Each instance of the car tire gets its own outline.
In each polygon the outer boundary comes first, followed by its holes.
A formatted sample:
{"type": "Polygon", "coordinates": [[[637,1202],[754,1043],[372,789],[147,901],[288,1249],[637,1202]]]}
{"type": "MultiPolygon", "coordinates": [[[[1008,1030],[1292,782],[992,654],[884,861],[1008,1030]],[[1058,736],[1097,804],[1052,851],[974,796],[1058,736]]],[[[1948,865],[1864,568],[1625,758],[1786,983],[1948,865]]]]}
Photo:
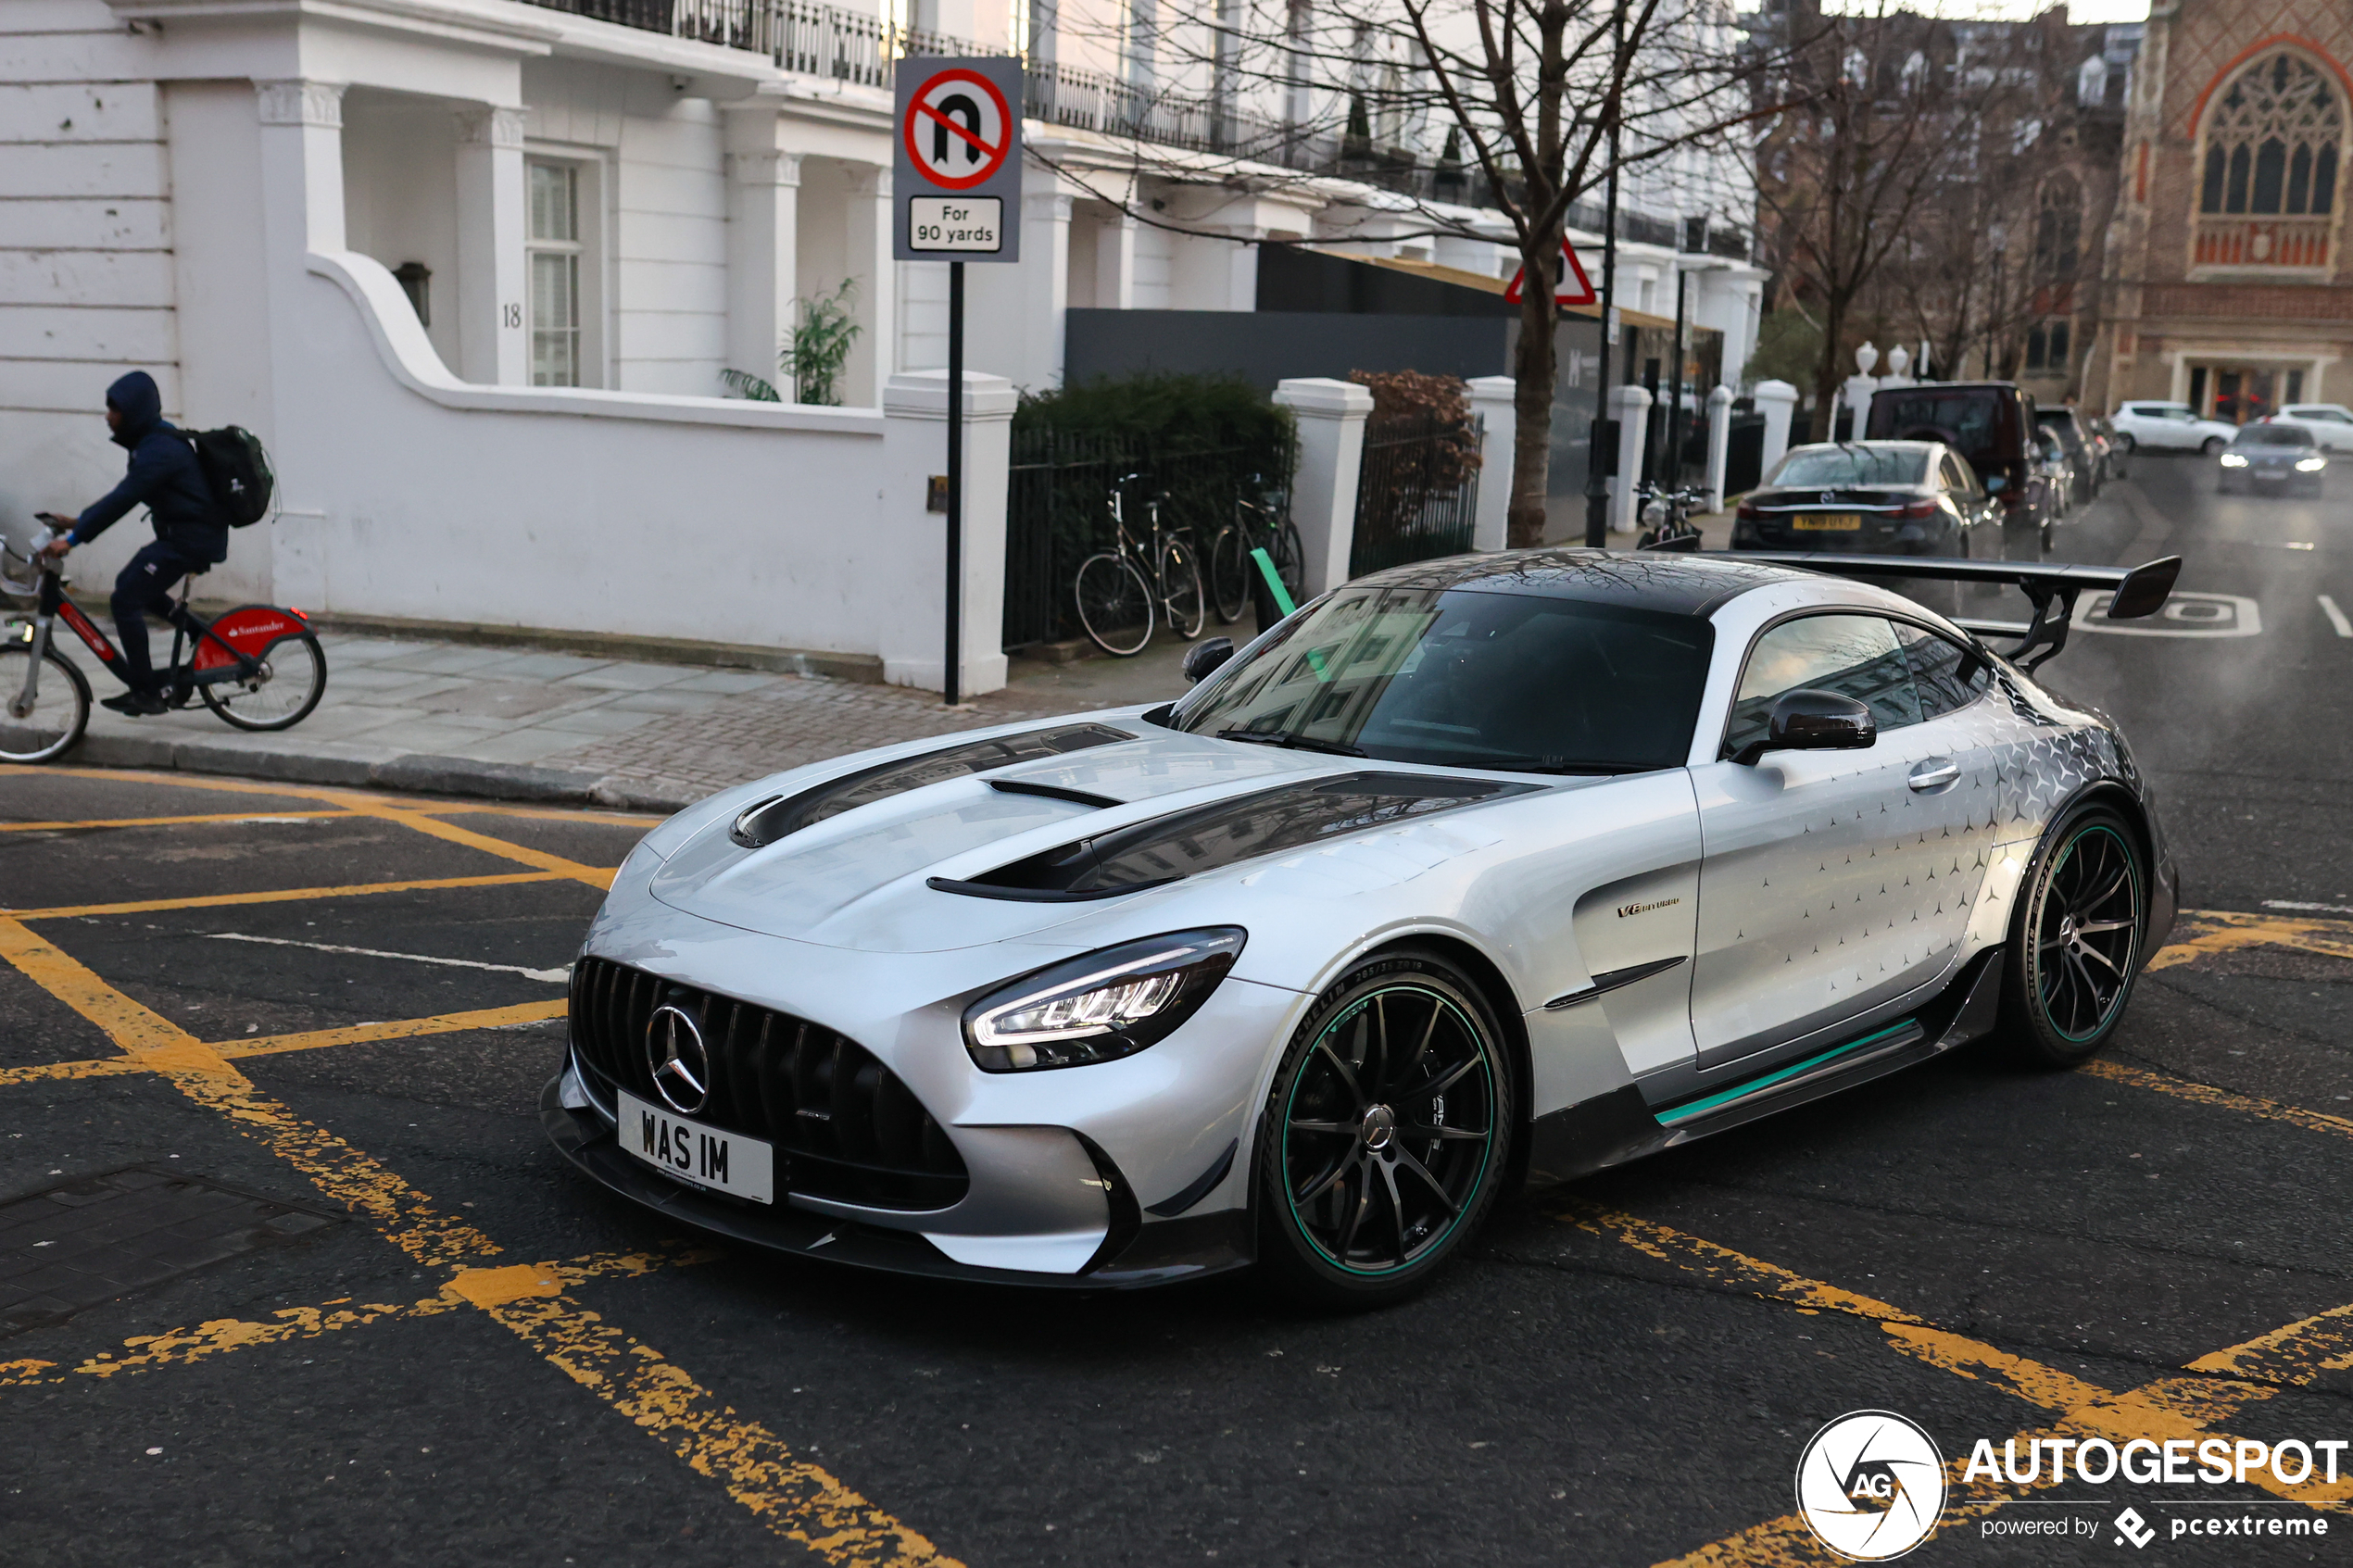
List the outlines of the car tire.
{"type": "Polygon", "coordinates": [[[2202,455],[2208,458],[2216,457],[2223,450],[2227,443],[2221,436],[2208,436],[2201,445],[2199,448],[2202,455]]]}
{"type": "Polygon", "coordinates": [[[1390,950],[1356,965],[1324,992],[1293,1035],[1275,1076],[1261,1123],[1254,1180],[1261,1278],[1285,1298],[1320,1310],[1364,1310],[1390,1305],[1419,1291],[1479,1229],[1504,1183],[1518,1118],[1518,1094],[1506,1035],[1478,983],[1441,952],[1412,947],[1390,950]]]}
{"type": "Polygon", "coordinates": [[[2146,955],[2143,950],[2150,901],[2150,879],[2139,835],[2119,812],[2104,804],[2090,803],[2071,809],[2046,833],[2022,885],[2007,948],[2000,1031],[2012,1054],[2032,1066],[2071,1070],[2096,1053],[2118,1027],[2146,955]]]}
{"type": "Polygon", "coordinates": [[[2120,452],[2129,455],[2134,451],[2137,444],[2135,438],[2128,433],[2119,432],[2116,439],[2120,452]]]}

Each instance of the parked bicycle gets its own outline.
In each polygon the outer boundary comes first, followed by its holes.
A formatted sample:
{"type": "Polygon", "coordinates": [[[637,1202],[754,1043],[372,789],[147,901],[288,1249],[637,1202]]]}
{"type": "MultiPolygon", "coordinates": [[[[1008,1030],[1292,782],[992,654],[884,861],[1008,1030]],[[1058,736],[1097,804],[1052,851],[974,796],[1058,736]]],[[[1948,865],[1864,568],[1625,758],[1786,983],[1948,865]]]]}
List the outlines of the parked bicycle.
{"type": "MultiPolygon", "coordinates": [[[[239,606],[208,621],[187,607],[188,586],[204,570],[198,567],[183,583],[173,612],[174,636],[169,663],[159,671],[161,694],[174,710],[198,699],[224,722],[243,731],[281,731],[294,726],[317,708],[326,684],[323,649],[298,612],[265,605],[239,606]]],[[[0,592],[35,601],[31,619],[10,619],[0,633],[0,762],[40,763],[57,759],[80,742],[89,721],[93,696],[88,679],[52,642],[55,626],[61,620],[111,674],[122,681],[126,666],[118,648],[68,596],[59,564],[41,558],[55,533],[46,527],[35,533],[27,555],[0,535],[0,592]],[[22,562],[32,571],[24,580],[8,575],[7,562],[22,562]]]]}
{"type": "Polygon", "coordinates": [[[1667,492],[1651,481],[1642,481],[1633,492],[1638,515],[1643,525],[1637,538],[1637,550],[1686,551],[1698,549],[1701,532],[1690,520],[1692,513],[1705,506],[1706,493],[1694,487],[1667,492]]]}
{"type": "MultiPolygon", "coordinates": [[[[1234,624],[1249,610],[1258,574],[1250,554],[1255,549],[1265,548],[1288,594],[1296,601],[1302,597],[1303,546],[1296,527],[1287,516],[1277,522],[1273,509],[1237,492],[1235,521],[1219,529],[1209,548],[1209,579],[1212,600],[1221,624],[1234,624]]],[[[1249,476],[1252,489],[1260,483],[1260,475],[1249,476]]]]}
{"type": "Polygon", "coordinates": [[[1078,616],[1087,634],[1106,652],[1120,657],[1134,657],[1149,644],[1159,615],[1181,639],[1191,641],[1202,633],[1205,618],[1203,582],[1189,532],[1181,528],[1164,530],[1160,516],[1165,495],[1153,495],[1145,501],[1148,523],[1142,541],[1130,533],[1125,519],[1124,488],[1142,476],[1131,473],[1114,483],[1108,500],[1115,537],[1113,547],[1088,557],[1077,571],[1075,586],[1078,616]]]}

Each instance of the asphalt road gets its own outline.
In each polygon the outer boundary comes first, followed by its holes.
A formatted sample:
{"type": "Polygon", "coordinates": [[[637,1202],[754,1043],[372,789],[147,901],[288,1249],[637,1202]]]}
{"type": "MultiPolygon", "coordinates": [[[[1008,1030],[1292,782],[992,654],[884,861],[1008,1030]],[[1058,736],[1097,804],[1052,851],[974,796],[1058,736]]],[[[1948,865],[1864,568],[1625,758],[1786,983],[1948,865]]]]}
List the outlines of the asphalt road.
{"type": "MultiPolygon", "coordinates": [[[[1272,1308],[1243,1281],[1099,1299],[904,1283],[698,1246],[570,1175],[542,1142],[533,1104],[560,1057],[560,967],[643,820],[69,771],[0,773],[0,1258],[27,1196],[59,1188],[102,1220],[147,1200],[87,1180],[128,1167],[247,1229],[172,1231],[188,1272],[33,1322],[0,1320],[0,1562],[16,1564],[887,1563],[1604,1564],[1831,1562],[1792,1523],[1793,1470],[1807,1436],[1843,1411],[1882,1408],[1919,1421],[1948,1458],[2030,1433],[2353,1439],[2353,1334],[2328,1324],[2210,1359],[2351,1302],[2353,842],[2346,784],[2353,655],[2318,599],[2353,607],[2353,503],[2216,498],[2205,464],[2155,459],[2062,533],[2056,554],[2098,562],[2183,553],[2188,610],[2149,637],[2084,630],[2047,674],[2122,718],[2163,794],[2193,909],[2228,913],[2184,922],[2098,1071],[2033,1074],[1977,1048],[1685,1150],[1508,1206],[1462,1266],[1405,1308],[1323,1320],[1272,1308]]],[[[2141,1556],[2108,1524],[2127,1503],[2160,1531],[2145,1554],[2175,1562],[2353,1562],[2353,1513],[2323,1538],[2171,1538],[2173,1520],[2313,1513],[2255,1486],[1969,1486],[1912,1562],[2104,1562],[2141,1556]],[[2018,1521],[2060,1520],[2072,1536],[2016,1536],[2018,1521]]]]}

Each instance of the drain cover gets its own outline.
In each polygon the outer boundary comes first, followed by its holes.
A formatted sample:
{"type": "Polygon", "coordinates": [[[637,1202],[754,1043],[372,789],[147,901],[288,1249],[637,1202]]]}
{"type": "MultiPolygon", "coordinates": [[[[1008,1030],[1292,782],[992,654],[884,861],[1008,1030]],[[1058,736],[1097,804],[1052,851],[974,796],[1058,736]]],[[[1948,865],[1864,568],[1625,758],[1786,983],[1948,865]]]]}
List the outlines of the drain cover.
{"type": "Polygon", "coordinates": [[[0,1336],[22,1332],[237,1255],[333,1223],[333,1217],[176,1173],[133,1167],[68,1183],[0,1206],[0,1336]]]}

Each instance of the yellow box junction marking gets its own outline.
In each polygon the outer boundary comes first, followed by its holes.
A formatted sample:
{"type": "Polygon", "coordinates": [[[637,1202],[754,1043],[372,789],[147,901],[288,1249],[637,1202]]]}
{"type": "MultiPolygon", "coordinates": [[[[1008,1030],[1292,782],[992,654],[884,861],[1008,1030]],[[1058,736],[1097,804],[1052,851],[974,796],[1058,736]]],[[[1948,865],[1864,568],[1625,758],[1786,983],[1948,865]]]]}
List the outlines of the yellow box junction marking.
{"type": "Polygon", "coordinates": [[[2252,1096],[2244,1095],[2167,1074],[2096,1059],[2082,1065],[2077,1071],[2090,1075],[2206,1105],[2284,1123],[2312,1131],[2353,1138],[2353,1120],[2252,1096]]]}
{"type": "MultiPolygon", "coordinates": [[[[2333,1310],[2201,1359],[2188,1370],[2227,1375],[2165,1377],[2131,1391],[2114,1393],[2061,1370],[1927,1324],[1899,1308],[1802,1275],[1667,1226],[1620,1212],[1572,1203],[1557,1217],[1680,1269],[1715,1286],[1791,1304],[1802,1311],[1840,1312],[1877,1323],[1896,1348],[1926,1362],[1989,1385],[2057,1414],[2052,1425],[2015,1435],[2014,1441],[2057,1437],[2236,1438],[2217,1428],[2239,1411],[2353,1362],[2353,1305],[2333,1310]]],[[[1821,1546],[1801,1516],[1793,1514],[1771,1520],[1658,1565],[1662,1568],[1770,1568],[1843,1562],[1821,1546]]],[[[1933,1535],[2057,1483],[2046,1467],[2036,1483],[1964,1482],[1968,1456],[1957,1456],[1946,1464],[1947,1485],[1955,1495],[1933,1535]]],[[[2247,1479],[2278,1498],[2339,1512],[2353,1512],[2353,1475],[2294,1486],[2278,1482],[2267,1469],[2247,1479]]]]}
{"type": "MultiPolygon", "coordinates": [[[[346,1206],[366,1217],[419,1263],[449,1271],[446,1292],[464,1298],[664,1445],[696,1472],[714,1479],[774,1533],[844,1568],[898,1568],[916,1564],[955,1565],[921,1535],[848,1487],[822,1467],[799,1459],[774,1433],[738,1415],[678,1367],[559,1291],[547,1292],[537,1269],[494,1263],[500,1248],[472,1223],[442,1213],[397,1174],[326,1129],[306,1123],[244,1077],[221,1049],[206,1045],[118,990],[28,928],[26,918],[52,918],[63,910],[0,918],[0,956],[107,1033],[140,1067],[157,1072],[194,1102],[219,1111],[346,1206]]],[[[605,889],[614,872],[440,822],[426,811],[345,792],[204,781],[142,779],[195,788],[322,801],[536,869],[532,880],[561,878],[605,889]]],[[[100,777],[124,777],[102,771],[62,771],[100,777]]],[[[0,1382],[19,1369],[0,1363],[0,1382]]]]}
{"type": "Polygon", "coordinates": [[[2296,915],[2212,910],[2183,910],[2179,918],[2194,934],[2167,945],[2153,955],[2145,967],[2152,971],[2179,966],[2205,955],[2267,946],[2280,947],[2334,958],[2353,958],[2353,922],[2296,915]]]}
{"type": "MultiPolygon", "coordinates": [[[[359,1024],[308,1032],[209,1042],[224,1060],[232,1060],[347,1045],[402,1039],[472,1030],[499,1029],[564,1018],[568,1005],[562,1001],[545,1001],[456,1012],[430,1017],[359,1024]]],[[[132,1056],[31,1065],[0,1070],[0,1087],[25,1082],[74,1080],[149,1071],[145,1062],[132,1056]]]]}
{"type": "Polygon", "coordinates": [[[296,888],[232,894],[22,909],[0,909],[0,913],[20,921],[84,918],[198,909],[233,907],[283,902],[338,899],[383,894],[510,885],[572,879],[569,872],[535,872],[296,888]]]}

